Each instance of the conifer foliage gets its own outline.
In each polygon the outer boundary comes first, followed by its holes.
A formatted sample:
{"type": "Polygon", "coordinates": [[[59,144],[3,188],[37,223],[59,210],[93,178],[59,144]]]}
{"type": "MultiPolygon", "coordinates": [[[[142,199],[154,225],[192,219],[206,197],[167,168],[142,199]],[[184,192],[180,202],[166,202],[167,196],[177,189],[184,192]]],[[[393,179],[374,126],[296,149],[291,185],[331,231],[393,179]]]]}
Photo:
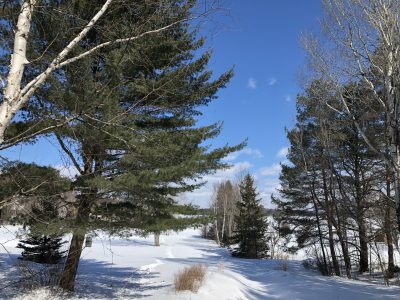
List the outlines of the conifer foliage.
{"type": "Polygon", "coordinates": [[[56,264],[60,262],[65,256],[65,251],[60,251],[60,249],[65,242],[66,241],[62,241],[62,237],[58,236],[48,235],[38,235],[31,232],[25,240],[21,240],[17,247],[18,248],[23,249],[20,259],[33,262],[45,264],[56,264]]]}
{"type": "Polygon", "coordinates": [[[254,185],[254,178],[248,173],[241,182],[239,186],[241,199],[237,204],[238,206],[238,213],[236,217],[236,228],[234,238],[234,242],[238,244],[238,246],[233,252],[233,256],[237,256],[247,258],[259,258],[267,256],[268,246],[266,234],[267,230],[267,223],[263,214],[263,208],[260,202],[262,200],[257,198],[258,194],[254,185]]]}

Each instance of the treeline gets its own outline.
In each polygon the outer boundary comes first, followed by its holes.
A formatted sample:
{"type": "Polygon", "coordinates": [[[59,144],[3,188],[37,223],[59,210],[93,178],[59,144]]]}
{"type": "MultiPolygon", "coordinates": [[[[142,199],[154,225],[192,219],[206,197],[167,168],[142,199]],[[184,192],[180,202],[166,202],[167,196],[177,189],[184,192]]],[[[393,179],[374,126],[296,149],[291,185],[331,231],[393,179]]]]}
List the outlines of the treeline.
{"type": "Polygon", "coordinates": [[[324,1],[325,12],[323,46],[314,37],[305,41],[311,67],[310,78],[304,92],[297,99],[297,110],[296,125],[287,133],[290,145],[287,163],[282,166],[280,195],[273,199],[278,211],[274,216],[281,222],[289,225],[287,233],[296,236],[297,247],[314,247],[323,274],[345,275],[350,278],[355,264],[360,273],[370,269],[369,248],[379,242],[387,243],[387,261],[380,260],[380,266],[387,279],[393,277],[396,268],[394,260],[394,249],[398,248],[400,217],[399,201],[400,157],[400,93],[399,76],[400,66],[399,45],[399,1],[354,1],[350,0],[324,1]]]}

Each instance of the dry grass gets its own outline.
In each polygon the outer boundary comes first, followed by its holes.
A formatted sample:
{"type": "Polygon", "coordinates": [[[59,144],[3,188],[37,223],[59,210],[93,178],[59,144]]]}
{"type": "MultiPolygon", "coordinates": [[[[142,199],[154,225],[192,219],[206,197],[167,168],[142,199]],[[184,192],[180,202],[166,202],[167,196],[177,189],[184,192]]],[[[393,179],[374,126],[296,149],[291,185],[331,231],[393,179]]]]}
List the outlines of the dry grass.
{"type": "Polygon", "coordinates": [[[282,262],[280,267],[282,271],[288,271],[289,267],[288,268],[288,263],[286,260],[282,262]]]}
{"type": "Polygon", "coordinates": [[[205,265],[198,264],[185,268],[176,274],[174,282],[175,286],[175,291],[184,291],[188,290],[193,292],[197,292],[204,280],[207,269],[205,265]]]}

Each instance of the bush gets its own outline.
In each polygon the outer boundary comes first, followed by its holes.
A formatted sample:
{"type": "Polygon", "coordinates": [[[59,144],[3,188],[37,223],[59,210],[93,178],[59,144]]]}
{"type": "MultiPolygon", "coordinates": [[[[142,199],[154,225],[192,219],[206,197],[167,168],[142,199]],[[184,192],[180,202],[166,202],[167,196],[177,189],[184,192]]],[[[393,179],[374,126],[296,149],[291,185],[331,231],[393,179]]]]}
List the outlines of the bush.
{"type": "Polygon", "coordinates": [[[193,292],[197,292],[204,280],[206,272],[206,266],[198,264],[188,267],[187,267],[182,270],[177,274],[176,273],[174,282],[175,286],[175,291],[184,291],[188,290],[193,292]]]}
{"type": "Polygon", "coordinates": [[[307,259],[303,260],[302,264],[305,269],[312,270],[316,270],[318,269],[317,262],[316,260],[312,259],[307,259]]]}
{"type": "Polygon", "coordinates": [[[283,260],[278,267],[278,270],[287,271],[288,271],[289,268],[287,260],[283,260]]]}
{"type": "Polygon", "coordinates": [[[28,261],[18,261],[16,264],[17,269],[19,272],[21,280],[20,283],[22,288],[26,289],[31,290],[37,289],[43,287],[54,287],[58,284],[62,271],[63,264],[39,264],[28,261]]]}

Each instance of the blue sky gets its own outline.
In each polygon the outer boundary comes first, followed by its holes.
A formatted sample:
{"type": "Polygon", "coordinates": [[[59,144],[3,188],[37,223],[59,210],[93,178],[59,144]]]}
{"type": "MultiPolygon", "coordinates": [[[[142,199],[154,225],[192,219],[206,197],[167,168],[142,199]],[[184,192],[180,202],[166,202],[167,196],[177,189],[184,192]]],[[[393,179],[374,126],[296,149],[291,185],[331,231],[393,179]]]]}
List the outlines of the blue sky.
{"type": "MultiPolygon", "coordinates": [[[[284,161],[284,150],[288,145],[284,128],[293,126],[295,119],[295,97],[301,90],[296,76],[305,64],[305,53],[300,46],[300,36],[302,32],[313,31],[319,27],[318,20],[321,16],[320,0],[253,0],[249,1],[237,0],[224,1],[225,12],[213,16],[212,21],[204,25],[202,32],[207,38],[206,49],[211,48],[213,52],[210,68],[217,75],[234,66],[235,75],[227,88],[219,92],[219,99],[203,109],[204,115],[199,119],[200,126],[223,120],[224,124],[222,134],[211,143],[216,146],[239,143],[248,138],[248,147],[240,153],[236,153],[227,158],[233,167],[204,178],[210,182],[201,189],[182,197],[185,201],[192,202],[204,207],[209,204],[212,192],[212,184],[225,179],[235,179],[242,170],[248,170],[255,175],[264,204],[269,206],[269,196],[278,185],[279,162],[284,161]]],[[[20,146],[7,151],[9,158],[40,162],[45,165],[50,164],[59,168],[66,174],[72,173],[68,167],[63,167],[66,163],[58,153],[58,146],[50,140],[40,142],[34,146],[20,146]]]]}
{"type": "Polygon", "coordinates": [[[268,207],[270,195],[278,185],[279,163],[285,159],[285,149],[288,145],[284,127],[291,128],[295,121],[295,97],[301,90],[297,76],[305,64],[305,53],[300,44],[300,37],[302,33],[316,30],[319,26],[319,20],[322,16],[320,0],[278,0],[258,0],[246,1],[232,0],[225,3],[229,17],[221,17],[210,24],[210,29],[203,31],[208,37],[208,46],[213,49],[211,68],[218,74],[234,65],[235,75],[227,88],[219,93],[219,99],[207,107],[201,120],[202,124],[218,121],[224,121],[223,131],[214,144],[221,145],[228,142],[234,144],[248,138],[248,148],[238,155],[231,156],[229,160],[233,165],[232,169],[218,172],[213,176],[208,176],[209,184],[200,190],[185,197],[189,200],[203,205],[208,205],[212,190],[212,184],[226,178],[235,179],[242,169],[247,169],[256,177],[260,194],[268,207]]]}

